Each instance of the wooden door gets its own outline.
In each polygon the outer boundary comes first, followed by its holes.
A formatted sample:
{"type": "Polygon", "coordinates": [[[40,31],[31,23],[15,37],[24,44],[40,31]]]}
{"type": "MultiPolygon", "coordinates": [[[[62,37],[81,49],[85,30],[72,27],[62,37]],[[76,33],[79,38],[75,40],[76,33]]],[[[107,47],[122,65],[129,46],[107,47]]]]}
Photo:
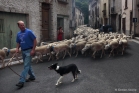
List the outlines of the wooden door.
{"type": "Polygon", "coordinates": [[[112,15],[111,19],[112,17],[111,21],[111,24],[114,32],[116,32],[116,15],[112,15]]]}
{"type": "Polygon", "coordinates": [[[132,31],[132,10],[130,13],[130,35],[132,31]]]}
{"type": "Polygon", "coordinates": [[[17,23],[19,20],[23,20],[24,21],[26,26],[28,25],[26,25],[27,21],[27,16],[26,14],[12,13],[4,12],[0,12],[0,48],[6,47],[11,48],[15,48],[16,46],[16,36],[19,30],[18,25],[17,27],[17,23]]]}
{"type": "Polygon", "coordinates": [[[49,11],[50,5],[45,3],[42,3],[42,31],[41,29],[42,33],[42,36],[41,41],[45,41],[49,40],[49,11]]]}
{"type": "Polygon", "coordinates": [[[121,29],[121,15],[119,15],[119,26],[118,30],[120,33],[121,29]]]}
{"type": "Polygon", "coordinates": [[[122,28],[124,35],[126,32],[126,18],[123,18],[122,21],[122,28]]]}

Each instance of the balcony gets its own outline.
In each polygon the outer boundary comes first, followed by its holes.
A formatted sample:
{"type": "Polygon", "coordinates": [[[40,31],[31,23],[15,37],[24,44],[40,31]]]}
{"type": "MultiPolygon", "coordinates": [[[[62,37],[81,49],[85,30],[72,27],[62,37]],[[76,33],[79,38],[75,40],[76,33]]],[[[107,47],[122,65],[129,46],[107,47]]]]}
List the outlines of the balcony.
{"type": "Polygon", "coordinates": [[[58,0],[59,3],[68,4],[68,0],[58,0]]]}
{"type": "Polygon", "coordinates": [[[106,16],[106,10],[101,11],[103,12],[103,16],[107,17],[106,16]]]}
{"type": "Polygon", "coordinates": [[[111,7],[111,14],[117,14],[115,10],[115,7],[111,7]]]}

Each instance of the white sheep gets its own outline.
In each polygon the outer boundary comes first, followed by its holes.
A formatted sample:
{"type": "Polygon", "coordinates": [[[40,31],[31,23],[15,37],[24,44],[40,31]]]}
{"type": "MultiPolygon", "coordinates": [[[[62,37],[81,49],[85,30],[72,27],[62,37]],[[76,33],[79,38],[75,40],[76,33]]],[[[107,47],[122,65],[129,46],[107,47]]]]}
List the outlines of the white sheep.
{"type": "Polygon", "coordinates": [[[111,49],[109,56],[110,57],[113,52],[113,56],[114,54],[114,49],[117,49],[119,46],[119,39],[115,39],[111,40],[106,46],[105,44],[105,50],[109,49],[110,47],[111,49]]]}
{"type": "Polygon", "coordinates": [[[83,42],[73,43],[70,45],[70,49],[74,48],[76,52],[76,56],[74,57],[77,57],[78,53],[78,51],[81,51],[84,47],[86,43],[86,41],[81,41],[83,42]]]}
{"type": "Polygon", "coordinates": [[[55,53],[56,53],[56,60],[60,59],[59,58],[58,56],[60,52],[64,52],[63,58],[63,60],[67,52],[71,58],[71,54],[69,52],[69,46],[68,45],[63,43],[64,44],[58,44],[54,46],[49,46],[50,49],[55,53]]]}
{"type": "Polygon", "coordinates": [[[50,55],[48,59],[48,62],[50,60],[52,56],[51,53],[51,52],[48,45],[43,45],[45,46],[40,46],[35,48],[36,57],[37,55],[38,57],[36,64],[37,62],[38,64],[38,60],[43,61],[40,59],[44,56],[42,55],[48,55],[49,54],[50,55]]]}
{"type": "Polygon", "coordinates": [[[5,66],[5,61],[4,60],[6,57],[5,51],[0,49],[0,58],[2,61],[2,67],[0,68],[4,68],[5,66]]]}
{"type": "Polygon", "coordinates": [[[120,46],[121,44],[122,50],[122,56],[125,49],[128,45],[128,41],[125,39],[121,38],[119,42],[120,46]]]}
{"type": "Polygon", "coordinates": [[[15,55],[16,60],[19,61],[20,64],[23,62],[21,62],[18,57],[20,57],[21,56],[21,49],[20,48],[18,53],[16,53],[16,48],[9,49],[7,47],[3,47],[2,50],[4,50],[6,54],[6,56],[13,57],[15,55]],[[15,54],[16,54],[16,55],[15,54]]]}
{"type": "Polygon", "coordinates": [[[93,52],[92,57],[96,58],[95,57],[95,53],[98,51],[102,50],[101,57],[99,58],[102,58],[102,56],[105,52],[104,51],[104,43],[100,42],[95,42],[91,44],[91,49],[93,52]]]}

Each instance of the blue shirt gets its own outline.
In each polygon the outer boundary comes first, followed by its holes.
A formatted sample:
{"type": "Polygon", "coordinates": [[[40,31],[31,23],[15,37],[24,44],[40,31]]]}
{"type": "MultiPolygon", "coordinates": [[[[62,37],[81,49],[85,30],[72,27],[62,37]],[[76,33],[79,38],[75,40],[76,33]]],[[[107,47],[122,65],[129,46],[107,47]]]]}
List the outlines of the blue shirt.
{"type": "Polygon", "coordinates": [[[34,43],[34,39],[36,39],[36,37],[32,30],[26,28],[24,31],[20,31],[17,33],[16,42],[20,44],[21,50],[28,49],[28,48],[32,48],[34,43]]]}

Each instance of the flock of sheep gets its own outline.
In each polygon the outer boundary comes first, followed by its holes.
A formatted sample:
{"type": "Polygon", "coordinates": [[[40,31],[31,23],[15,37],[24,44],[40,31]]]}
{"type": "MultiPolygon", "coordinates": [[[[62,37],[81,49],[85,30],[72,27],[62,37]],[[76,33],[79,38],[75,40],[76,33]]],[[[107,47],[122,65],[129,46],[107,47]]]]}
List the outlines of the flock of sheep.
{"type": "MultiPolygon", "coordinates": [[[[105,54],[105,51],[110,50],[109,57],[113,54],[114,56],[114,50],[118,49],[117,50],[123,55],[124,51],[128,44],[128,39],[131,37],[121,33],[123,34],[115,33],[111,33],[113,32],[107,33],[101,32],[100,33],[98,29],[93,29],[89,27],[81,26],[74,31],[74,37],[68,40],[66,39],[62,41],[55,42],[49,43],[45,42],[41,42],[40,46],[37,46],[35,50],[36,50],[36,56],[34,57],[37,57],[36,63],[38,63],[39,60],[42,61],[42,58],[46,56],[48,56],[48,61],[50,61],[52,59],[56,58],[57,61],[60,57],[58,56],[61,54],[63,59],[67,54],[71,57],[72,54],[76,53],[76,58],[78,55],[79,50],[81,53],[86,55],[91,53],[93,58],[95,58],[95,56],[96,52],[100,51],[101,53],[100,57],[102,58],[103,54],[105,54]]],[[[0,58],[2,61],[2,68],[6,66],[5,65],[4,59],[8,56],[12,57],[15,54],[16,48],[12,49],[9,49],[5,47],[1,49],[0,50],[0,58]]],[[[15,58],[21,63],[18,57],[21,56],[21,49],[18,54],[15,55],[15,58]]]]}

